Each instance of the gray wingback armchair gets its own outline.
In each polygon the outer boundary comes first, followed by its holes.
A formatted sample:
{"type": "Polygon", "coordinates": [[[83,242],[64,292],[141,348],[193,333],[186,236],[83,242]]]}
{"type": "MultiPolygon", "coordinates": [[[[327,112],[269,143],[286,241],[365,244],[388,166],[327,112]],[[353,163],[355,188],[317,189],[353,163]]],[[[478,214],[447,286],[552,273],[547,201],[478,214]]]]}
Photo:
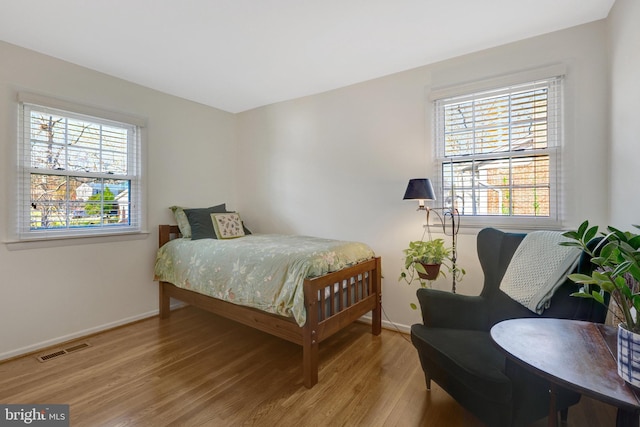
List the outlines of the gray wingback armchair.
{"type": "MultiPolygon", "coordinates": [[[[558,289],[552,298],[550,307],[540,316],[513,300],[499,289],[501,280],[515,251],[526,234],[504,232],[491,228],[480,230],[477,239],[477,251],[484,274],[484,286],[479,296],[468,296],[429,289],[418,289],[417,294],[422,313],[423,323],[411,326],[411,339],[418,352],[428,388],[433,380],[464,407],[489,426],[525,426],[547,415],[549,406],[549,386],[547,382],[509,361],[492,341],[489,331],[494,324],[506,319],[526,317],[545,317],[575,319],[603,323],[606,316],[606,307],[592,300],[569,296],[579,288],[569,279],[558,289]]],[[[579,402],[580,395],[560,388],[557,399],[557,408],[566,419],[568,407],[579,402]]],[[[587,255],[583,254],[576,270],[587,273],[593,266],[587,255]]]]}

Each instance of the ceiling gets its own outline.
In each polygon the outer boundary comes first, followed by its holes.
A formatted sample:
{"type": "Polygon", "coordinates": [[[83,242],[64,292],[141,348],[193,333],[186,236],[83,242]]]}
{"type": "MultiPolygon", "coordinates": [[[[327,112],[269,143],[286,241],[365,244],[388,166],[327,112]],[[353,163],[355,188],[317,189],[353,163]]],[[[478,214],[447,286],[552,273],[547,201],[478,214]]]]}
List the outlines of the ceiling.
{"type": "Polygon", "coordinates": [[[190,0],[0,0],[0,40],[30,49],[154,89],[234,113],[281,101],[326,91],[514,41],[605,18],[616,0],[190,0]]]}

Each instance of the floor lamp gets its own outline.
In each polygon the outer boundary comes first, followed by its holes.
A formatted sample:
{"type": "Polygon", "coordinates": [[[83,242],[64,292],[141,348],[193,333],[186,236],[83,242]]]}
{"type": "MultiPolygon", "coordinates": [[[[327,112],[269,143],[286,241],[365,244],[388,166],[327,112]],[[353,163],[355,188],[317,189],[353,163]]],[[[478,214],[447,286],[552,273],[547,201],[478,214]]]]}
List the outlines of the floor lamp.
{"type": "Polygon", "coordinates": [[[418,200],[419,204],[418,209],[426,211],[427,229],[429,233],[429,239],[431,239],[430,224],[430,213],[433,212],[437,217],[440,222],[444,234],[452,238],[451,258],[452,275],[453,277],[452,292],[456,293],[456,285],[458,272],[456,263],[457,259],[457,237],[460,225],[459,211],[454,207],[448,208],[431,208],[425,205],[425,201],[435,201],[436,199],[431,181],[427,178],[422,178],[418,179],[410,179],[404,195],[403,200],[418,200]]]}

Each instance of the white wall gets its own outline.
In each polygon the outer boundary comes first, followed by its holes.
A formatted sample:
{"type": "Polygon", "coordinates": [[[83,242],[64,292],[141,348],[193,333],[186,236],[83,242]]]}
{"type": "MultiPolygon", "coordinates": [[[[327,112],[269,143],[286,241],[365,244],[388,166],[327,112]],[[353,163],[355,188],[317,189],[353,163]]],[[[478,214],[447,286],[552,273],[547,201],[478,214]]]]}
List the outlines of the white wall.
{"type": "Polygon", "coordinates": [[[16,91],[21,90],[57,97],[78,103],[142,116],[148,119],[147,135],[148,227],[150,234],[141,239],[84,244],[74,240],[65,246],[11,250],[6,244],[0,244],[0,359],[81,335],[88,332],[157,313],[157,284],[153,282],[153,262],[158,239],[157,224],[174,222],[167,207],[173,204],[197,206],[235,201],[235,117],[231,114],[154,91],[14,46],[0,41],[0,213],[0,242],[6,242],[12,225],[10,218],[13,207],[13,174],[15,158],[17,114],[16,91]]]}
{"type": "MultiPolygon", "coordinates": [[[[415,211],[416,204],[401,200],[408,180],[414,177],[436,177],[430,160],[432,147],[431,126],[425,112],[428,89],[464,83],[561,63],[567,66],[565,178],[567,223],[574,226],[587,216],[594,222],[604,222],[607,216],[607,206],[592,197],[593,192],[607,194],[609,174],[601,165],[607,158],[608,89],[607,85],[606,24],[601,21],[476,53],[337,90],[252,110],[239,114],[238,127],[241,176],[239,180],[240,210],[258,230],[298,233],[365,241],[383,258],[383,304],[386,315],[395,323],[406,326],[419,321],[419,314],[408,307],[415,299],[415,289],[398,282],[403,249],[409,240],[420,239],[424,217],[415,211]]],[[[478,294],[482,284],[475,247],[474,229],[460,236],[459,263],[469,271],[459,288],[459,293],[478,294]]],[[[449,280],[440,280],[436,286],[443,289],[451,288],[449,280]]]]}
{"type": "Polygon", "coordinates": [[[637,124],[640,111],[640,81],[639,76],[640,60],[640,3],[636,0],[617,0],[613,7],[608,20],[610,42],[609,47],[611,66],[611,123],[611,162],[607,165],[611,176],[610,194],[607,201],[611,208],[611,224],[625,230],[632,230],[630,224],[640,224],[640,174],[637,169],[640,161],[640,129],[637,124]]]}
{"type": "MultiPolygon", "coordinates": [[[[236,116],[137,86],[99,73],[0,42],[0,241],[7,241],[12,203],[16,115],[15,92],[23,89],[80,103],[148,117],[148,236],[144,239],[13,250],[0,243],[0,358],[154,313],[157,309],[157,294],[152,271],[159,223],[173,222],[167,207],[172,204],[198,205],[226,202],[239,209],[249,226],[257,231],[302,233],[368,242],[383,258],[385,315],[400,325],[411,325],[420,317],[408,308],[416,290],[398,282],[402,249],[409,240],[420,238],[423,219],[411,202],[401,201],[408,178],[436,175],[431,165],[431,129],[425,111],[428,88],[463,83],[558,63],[568,65],[567,94],[566,200],[568,226],[587,218],[602,225],[610,221],[607,199],[593,194],[610,194],[611,220],[622,225],[639,222],[638,178],[631,163],[640,150],[633,122],[640,98],[634,73],[638,68],[639,5],[635,0],[617,0],[610,19],[438,63],[330,92],[260,108],[236,116]],[[609,91],[608,71],[611,71],[613,91],[609,91]],[[613,125],[610,150],[609,117],[613,125]]],[[[458,288],[460,293],[477,294],[482,278],[475,251],[475,230],[460,235],[460,263],[470,272],[458,288]]],[[[436,286],[448,290],[451,282],[441,279],[436,286]]]]}

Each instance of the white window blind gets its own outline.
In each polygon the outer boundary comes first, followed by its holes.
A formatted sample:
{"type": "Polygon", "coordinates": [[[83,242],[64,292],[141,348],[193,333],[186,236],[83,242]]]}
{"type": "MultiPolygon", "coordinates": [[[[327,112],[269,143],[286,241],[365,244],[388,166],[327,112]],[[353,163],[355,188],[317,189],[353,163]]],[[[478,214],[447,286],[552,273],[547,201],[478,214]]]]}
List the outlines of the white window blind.
{"type": "Polygon", "coordinates": [[[19,240],[42,239],[104,235],[137,232],[141,230],[142,209],[141,200],[142,195],[140,125],[135,123],[129,123],[104,117],[84,114],[80,112],[22,101],[20,107],[19,158],[17,231],[19,240]]]}
{"type": "Polygon", "coordinates": [[[520,218],[524,221],[559,222],[559,196],[560,150],[562,143],[562,88],[563,78],[561,76],[434,100],[436,151],[436,157],[440,174],[438,187],[444,206],[457,208],[460,214],[467,217],[491,217],[511,220],[520,218]]]}

